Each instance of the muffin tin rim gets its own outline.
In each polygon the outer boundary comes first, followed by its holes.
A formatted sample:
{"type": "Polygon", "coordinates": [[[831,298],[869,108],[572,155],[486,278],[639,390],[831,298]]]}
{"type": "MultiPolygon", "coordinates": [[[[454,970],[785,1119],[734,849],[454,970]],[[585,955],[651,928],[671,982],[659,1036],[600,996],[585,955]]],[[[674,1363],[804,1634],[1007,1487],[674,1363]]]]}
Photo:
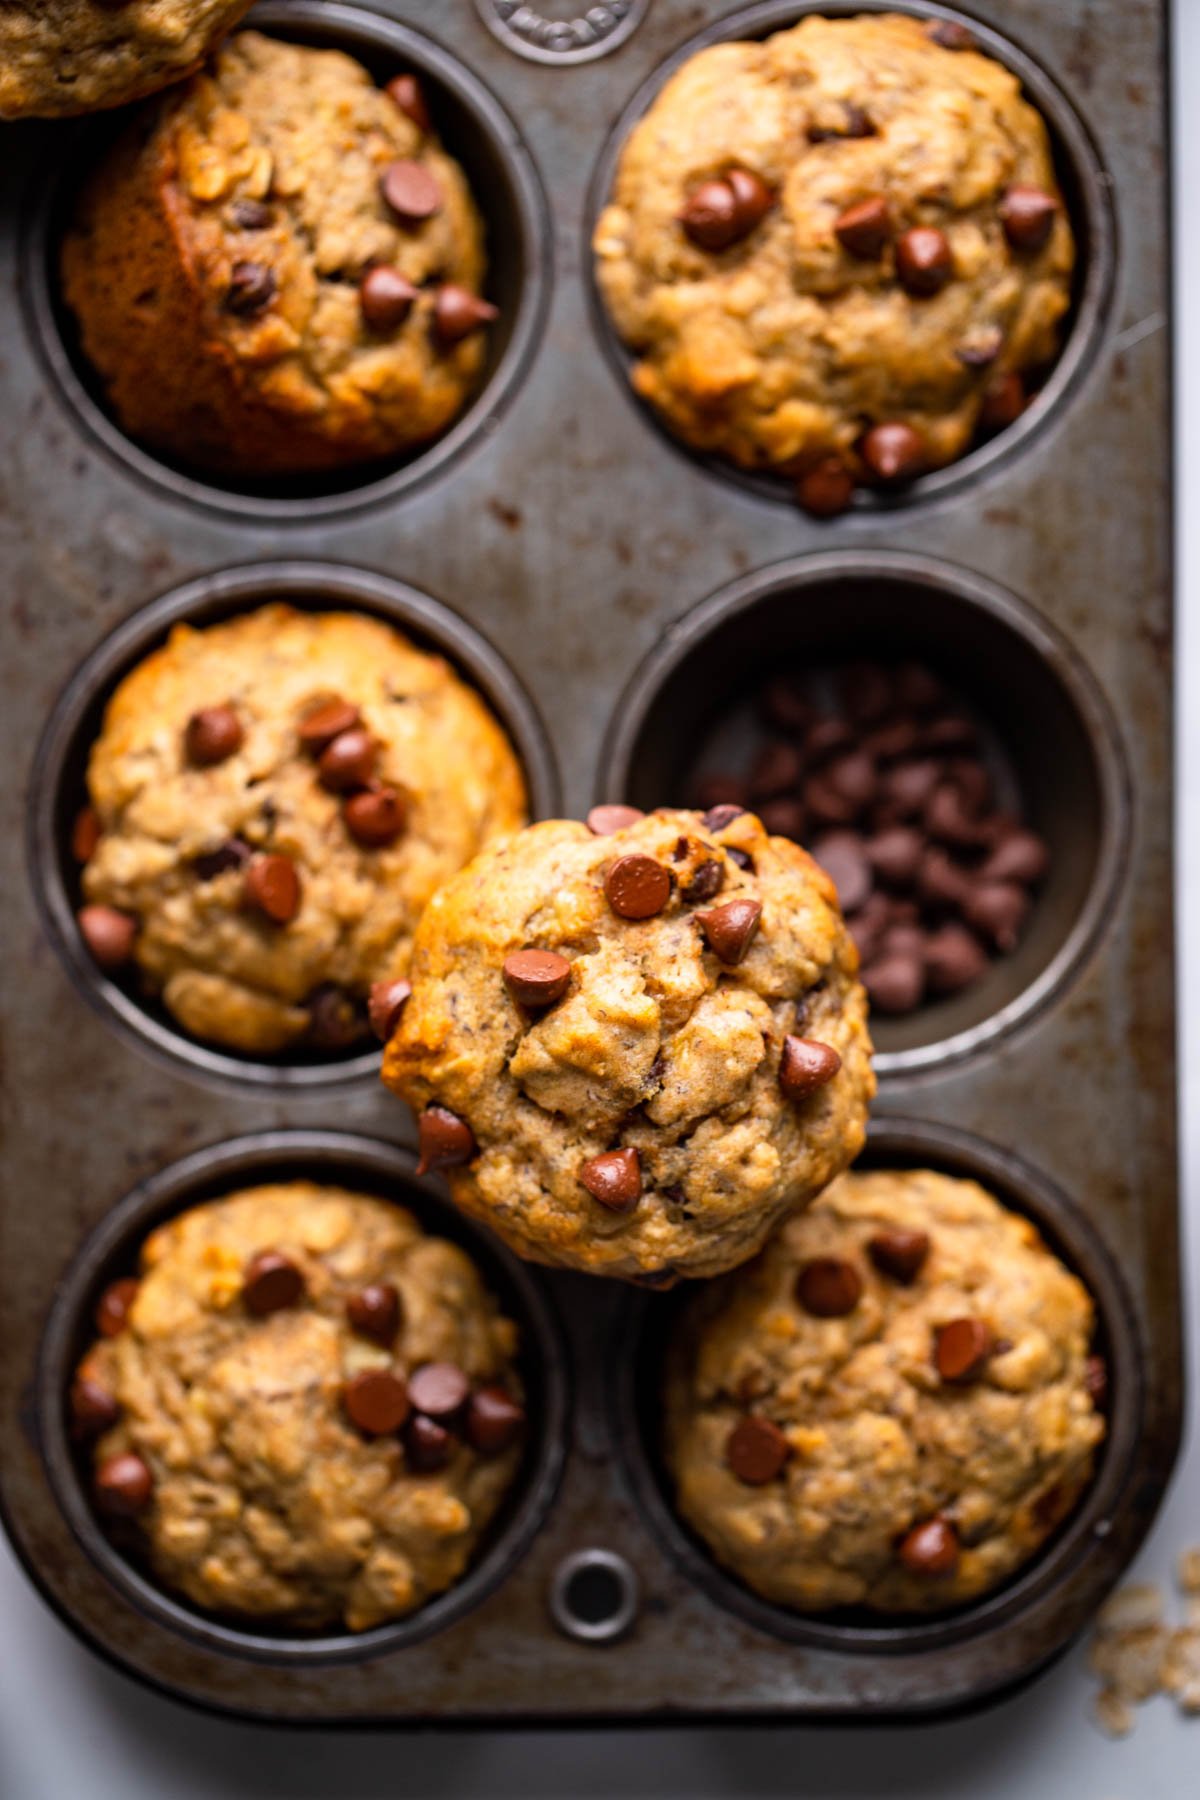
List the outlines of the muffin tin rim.
{"type": "Polygon", "coordinates": [[[47,174],[44,165],[31,171],[20,207],[18,289],[28,347],[50,390],[86,446],[99,450],[117,471],[160,498],[247,525],[266,524],[293,527],[335,525],[368,508],[400,503],[451,472],[461,457],[476,452],[489,441],[524,388],[543,341],[553,293],[555,260],[553,219],[536,160],[505,105],[472,66],[421,28],[348,0],[258,0],[242,27],[287,39],[288,27],[320,36],[323,48],[339,48],[356,59],[359,45],[389,53],[446,88],[480,125],[496,162],[505,166],[528,257],[510,338],[494,370],[476,385],[460,412],[440,435],[412,451],[402,465],[355,482],[352,469],[325,471],[330,478],[352,477],[346,489],[295,498],[254,494],[176,467],[128,436],[87,388],[60,330],[52,262],[55,243],[54,225],[71,171],[70,150],[88,128],[88,118],[76,122],[47,174]]]}
{"type": "Polygon", "coordinates": [[[851,579],[899,580],[933,588],[1011,630],[1054,677],[1083,726],[1095,763],[1101,803],[1095,870],[1084,902],[1057,951],[1033,981],[989,1017],[952,1035],[903,1050],[875,1053],[873,1066],[881,1080],[943,1072],[994,1047],[998,1041],[1035,1023],[1082,977],[1108,931],[1129,870],[1135,807],[1132,776],[1119,725],[1102,686],[1078,648],[1031,602],[977,570],[930,554],[868,546],[802,553],[738,575],[676,617],[630,675],[613,708],[601,748],[596,801],[627,797],[637,740],[668,680],[713,631],[788,590],[851,579]]]}
{"type": "Polygon", "coordinates": [[[707,1599],[773,1637],[818,1650],[870,1656],[901,1657],[946,1650],[1031,1619],[1040,1606],[1061,1607],[1063,1586],[1081,1569],[1091,1543],[1108,1535],[1114,1516],[1130,1501],[1131,1477],[1144,1420],[1146,1348],[1127,1283],[1107,1241],[1072,1195],[1039,1167],[988,1138],[931,1120],[885,1112],[873,1116],[859,1161],[886,1168],[889,1159],[977,1181],[1008,1210],[1030,1219],[1050,1249],[1083,1283],[1092,1300],[1111,1375],[1106,1435],[1097,1449],[1093,1474],[1071,1514],[1035,1552],[995,1589],[949,1610],[872,1624],[838,1622],[835,1615],[799,1612],[762,1596],[723,1565],[678,1514],[668,1494],[669,1474],[653,1467],[645,1449],[636,1390],[647,1312],[663,1298],[631,1290],[617,1310],[611,1338],[626,1350],[607,1395],[608,1416],[621,1474],[641,1519],[673,1567],[707,1599]]]}
{"type": "Polygon", "coordinates": [[[27,867],[39,918],[74,988],[122,1038],[165,1066],[214,1084],[301,1096],[377,1077],[381,1050],[372,1047],[352,1056],[294,1063],[245,1056],[191,1037],[165,1014],[161,1019],[99,969],[80,941],[57,827],[68,762],[91,748],[80,744],[81,727],[98,700],[108,701],[117,684],[180,623],[205,625],[273,603],[293,601],[303,610],[359,612],[380,618],[444,660],[485,702],[518,759],[526,779],[531,818],[552,816],[559,806],[560,778],[557,760],[536,703],[506,659],[478,627],[442,601],[401,579],[356,565],[313,558],[292,558],[223,567],[175,586],[124,617],[71,672],[50,708],[32,762],[25,806],[27,867]]]}
{"type": "Polygon", "coordinates": [[[371,1134],[321,1128],[281,1127],[216,1141],[156,1169],[128,1189],[83,1236],[58,1282],[37,1349],[34,1380],[35,1440],[50,1488],[75,1542],[109,1583],[144,1616],[205,1649],[279,1666],[324,1666],[357,1662],[409,1648],[464,1618],[508,1581],[549,1519],[565,1467],[568,1424],[574,1404],[566,1348],[554,1301],[535,1271],[452,1207],[435,1178],[417,1176],[415,1153],[371,1134]],[[207,1200],[279,1177],[280,1169],[292,1172],[285,1178],[337,1182],[363,1194],[382,1187],[385,1199],[413,1211],[423,1229],[453,1242],[465,1239],[491,1293],[488,1259],[498,1265],[520,1309],[521,1355],[537,1358],[546,1408],[520,1471],[499,1512],[511,1502],[511,1515],[497,1532],[490,1522],[482,1547],[459,1580],[411,1613],[358,1633],[272,1634],[207,1614],[145,1574],[109,1540],[84,1492],[63,1415],[82,1310],[104,1269],[123,1251],[140,1245],[154,1225],[204,1202],[191,1197],[199,1190],[207,1200]],[[449,1218],[453,1230],[447,1235],[438,1215],[449,1218]]]}
{"type": "MultiPolygon", "coordinates": [[[[619,335],[600,292],[592,243],[596,224],[610,196],[623,144],[672,76],[699,50],[740,38],[760,39],[812,15],[845,16],[897,13],[964,24],[976,38],[981,50],[1015,75],[1049,131],[1052,149],[1066,157],[1077,185],[1087,230],[1087,264],[1072,296],[1063,343],[1047,378],[1018,419],[986,442],[973,444],[953,461],[896,489],[856,488],[853,505],[834,519],[833,525],[854,530],[892,514],[941,501],[1007,468],[1058,420],[1094,368],[1110,327],[1119,261],[1117,226],[1112,199],[1113,180],[1094,134],[1055,76],[1021,44],[977,17],[931,0],[751,0],[697,31],[655,64],[623,106],[608,134],[589,179],[581,224],[582,277],[592,335],[629,406],[659,441],[709,479],[773,507],[789,508],[816,529],[829,529],[830,522],[807,517],[797,503],[788,478],[768,469],[746,469],[717,454],[696,450],[675,434],[652,406],[635,394],[630,377],[636,356],[619,335]]],[[[1077,257],[1082,254],[1078,221],[1074,220],[1077,257]]]]}

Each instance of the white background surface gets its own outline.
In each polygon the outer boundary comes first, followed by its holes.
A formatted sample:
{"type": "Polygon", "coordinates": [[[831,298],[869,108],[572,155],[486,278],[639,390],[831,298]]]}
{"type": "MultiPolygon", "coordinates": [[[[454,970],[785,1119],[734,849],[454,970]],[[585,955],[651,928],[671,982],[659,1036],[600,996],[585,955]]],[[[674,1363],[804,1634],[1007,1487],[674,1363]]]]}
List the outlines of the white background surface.
{"type": "MultiPolygon", "coordinates": [[[[1162,1698],[1141,1710],[1135,1735],[1117,1744],[1102,1737],[1087,1717],[1095,1690],[1079,1647],[1028,1692],[979,1716],[944,1725],[894,1730],[811,1729],[462,1735],[458,1738],[297,1732],[232,1724],[195,1714],[142,1690],[82,1649],[39,1601],[0,1538],[0,1800],[356,1800],[451,1795],[523,1800],[657,1796],[803,1796],[810,1800],[1006,1800],[1195,1800],[1200,1793],[1200,1717],[1188,1723],[1162,1698]]],[[[1200,0],[1175,0],[1177,345],[1179,488],[1179,858],[1183,1160],[1192,1338],[1190,1430],[1171,1495],[1134,1573],[1168,1582],[1180,1546],[1200,1541],[1200,1255],[1200,687],[1200,626],[1187,602],[1200,585],[1200,207],[1191,200],[1200,183],[1200,0]]]]}

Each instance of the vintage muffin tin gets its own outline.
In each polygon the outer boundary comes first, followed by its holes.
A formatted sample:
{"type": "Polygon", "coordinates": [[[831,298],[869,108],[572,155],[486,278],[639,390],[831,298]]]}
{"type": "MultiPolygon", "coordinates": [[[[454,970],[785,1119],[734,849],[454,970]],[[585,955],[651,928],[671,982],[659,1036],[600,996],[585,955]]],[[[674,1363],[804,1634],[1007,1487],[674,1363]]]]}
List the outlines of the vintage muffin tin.
{"type": "MultiPolygon", "coordinates": [[[[479,394],[449,435],[405,464],[330,488],[253,493],[198,480],[128,443],[102,412],[55,299],[51,254],[70,191],[112,123],[5,126],[3,376],[11,465],[6,511],[4,868],[11,881],[4,1019],[9,1055],[8,1184],[3,1211],[0,1497],[11,1538],[45,1597],[79,1633],[126,1670],[195,1703],[287,1721],[415,1723],[913,1716],[977,1701],[1029,1675],[1079,1631],[1145,1534],[1169,1475],[1181,1424],[1171,892],[1171,568],[1164,12],[1156,0],[996,0],[973,25],[984,46],[1018,70],[1051,126],[1083,253],[1068,348],[1021,423],[950,470],[823,526],[800,514],[777,484],[732,477],[670,442],[635,400],[592,290],[586,240],[621,131],[686,47],[717,37],[761,34],[810,11],[884,10],[872,2],[569,4],[272,1],[255,20],[306,41],[342,44],[381,74],[416,68],[484,203],[502,322],[479,394]],[[825,658],[900,649],[943,666],[1003,734],[1055,863],[1025,943],[967,997],[879,1031],[881,1085],[867,1155],[976,1174],[1037,1221],[1096,1294],[1112,1376],[1109,1441],[1084,1506],[1025,1572],[986,1601],[936,1620],[799,1619],[759,1601],[721,1573],[672,1517],[653,1430],[658,1353],[676,1298],[516,1266],[411,1175],[412,1118],[375,1080],[375,1057],[266,1066],[206,1052],[84,963],[74,942],[64,824],[78,800],[87,739],[111,682],[178,617],[211,617],[282,593],[385,612],[452,656],[514,733],[540,814],[602,798],[666,801],[712,718],[783,653],[825,658]],[[149,1219],[265,1170],[331,1170],[412,1200],[428,1221],[472,1244],[521,1316],[540,1421],[519,1487],[468,1581],[412,1620],[350,1641],[251,1634],[164,1597],[95,1529],[64,1432],[59,1399],[97,1281],[131,1263],[149,1219]],[[571,23],[603,23],[584,57],[571,23]]],[[[921,15],[966,17],[912,0],[921,15]]]]}

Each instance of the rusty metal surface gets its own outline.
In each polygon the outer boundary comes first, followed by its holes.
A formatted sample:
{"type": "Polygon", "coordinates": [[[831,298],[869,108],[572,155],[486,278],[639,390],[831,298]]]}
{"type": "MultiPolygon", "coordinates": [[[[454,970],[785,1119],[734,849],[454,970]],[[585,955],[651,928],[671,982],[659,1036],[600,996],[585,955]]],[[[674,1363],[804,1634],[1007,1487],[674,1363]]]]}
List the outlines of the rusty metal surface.
{"type": "Polygon", "coordinates": [[[133,1673],[204,1704],[291,1720],[457,1721],[913,1715],[979,1698],[1035,1669],[1079,1628],[1147,1529],[1173,1461],[1180,1421],[1171,870],[1172,627],[1164,61],[1165,15],[1159,0],[994,0],[985,15],[1064,90],[1098,146],[1117,229],[1111,293],[1073,382],[1010,446],[903,504],[866,508],[825,527],[770,497],[711,473],[664,441],[618,382],[587,298],[585,228],[588,186],[615,118],[648,75],[688,37],[735,10],[716,0],[652,0],[645,20],[612,55],[567,69],[506,53],[467,0],[377,0],[372,14],[418,27],[484,81],[520,126],[554,213],[549,312],[507,406],[427,479],[326,517],[224,508],[144,477],[90,433],[54,383],[33,325],[19,219],[30,185],[62,152],[72,128],[7,127],[1,203],[0,379],[7,454],[3,514],[3,783],[5,1160],[0,1277],[0,1492],[8,1531],[47,1598],[87,1638],[133,1673]],[[139,607],[200,574],[270,558],[329,559],[396,576],[465,617],[496,646],[542,712],[571,812],[595,798],[612,711],[641,664],[705,595],[766,564],[827,550],[935,556],[1004,588],[1044,617],[1088,669],[1116,726],[1131,787],[1119,878],[1085,957],[1040,1009],[969,1056],[884,1075],[876,1114],[886,1147],[917,1121],[951,1162],[965,1151],[942,1127],[988,1141],[997,1169],[1015,1152],[1014,1199],[1049,1211],[1048,1222],[1104,1289],[1116,1351],[1115,1447],[1082,1527],[1027,1584],[933,1636],[782,1632],[720,1600],[659,1527],[639,1469],[627,1470],[635,1423],[614,1404],[614,1375],[634,1352],[622,1295],[583,1277],[535,1275],[567,1323],[575,1398],[564,1478],[546,1523],[513,1573],[474,1610],[425,1640],[347,1664],[275,1663],[189,1640],[108,1581],[72,1533],[49,1485],[35,1382],[38,1346],[60,1279],[87,1234],[138,1181],[206,1145],[277,1128],[338,1129],[411,1145],[411,1119],[371,1078],[303,1089],[207,1082],[184,1062],[151,1058],[81,999],[42,928],[25,859],[27,787],[37,740],[58,693],[100,639],[139,607]],[[641,1584],[638,1619],[619,1643],[598,1647],[556,1633],[546,1603],[561,1558],[593,1544],[627,1557],[641,1584]]]}

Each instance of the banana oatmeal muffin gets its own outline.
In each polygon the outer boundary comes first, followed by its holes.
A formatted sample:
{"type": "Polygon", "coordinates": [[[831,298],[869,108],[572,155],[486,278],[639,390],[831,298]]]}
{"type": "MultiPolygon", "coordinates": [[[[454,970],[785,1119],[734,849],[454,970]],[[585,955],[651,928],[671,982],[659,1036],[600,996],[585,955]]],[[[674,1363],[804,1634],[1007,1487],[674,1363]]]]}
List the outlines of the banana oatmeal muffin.
{"type": "Polygon", "coordinates": [[[121,105],[149,94],[194,72],[221,34],[231,28],[248,9],[251,0],[0,0],[0,117],[65,116],[121,105]]]}
{"type": "Polygon", "coordinates": [[[666,1452],[681,1515],[727,1568],[767,1599],[804,1612],[859,1605],[883,1612],[927,1612],[984,1595],[1024,1565],[1074,1507],[1092,1474],[1095,1451],[1103,1436],[1104,1364],[1089,1353],[1095,1309],[1084,1287],[1043,1244],[1031,1222],[1008,1211],[976,1183],[925,1170],[843,1175],[805,1214],[786,1223],[756,1261],[693,1301],[670,1348],[666,1384],[666,1452]]]}
{"type": "Polygon", "coordinates": [[[874,1087],[858,960],[839,913],[833,883],[796,844],[768,836],[757,818],[732,806],[706,813],[603,806],[579,822],[543,822],[486,851],[435,895],[417,932],[411,968],[412,993],[385,1052],[383,1079],[418,1110],[423,1166],[447,1171],[454,1200],[530,1259],[660,1285],[726,1270],[754,1253],[778,1220],[809,1202],[858,1152],[874,1087]]]}
{"type": "Polygon", "coordinates": [[[1045,126],[1011,73],[973,48],[963,27],[891,13],[829,19],[815,15],[760,42],[725,42],[700,50],[670,79],[623,147],[612,195],[593,236],[597,278],[615,327],[634,354],[633,385],[684,442],[748,468],[794,477],[801,503],[817,515],[848,506],[857,482],[898,483],[960,457],[977,435],[1013,422],[1025,405],[1029,383],[1055,356],[1070,295],[1074,240],[1056,180],[1045,126]]]}
{"type": "Polygon", "coordinates": [[[363,614],[304,612],[276,603],[199,630],[183,623],[118,685],[87,766],[90,803],[76,820],[72,847],[83,866],[79,929],[94,959],[107,971],[136,964],[145,986],[188,1033],[248,1054],[270,1054],[297,1045],[328,1051],[346,1048],[363,1033],[372,984],[402,988],[416,923],[433,891],[495,836],[519,829],[527,816],[523,777],[513,749],[481,699],[442,658],[418,649],[391,625],[363,614]]]}
{"type": "Polygon", "coordinates": [[[310,49],[244,31],[223,47],[203,73],[148,108],[89,177],[62,247],[62,288],[113,411],[128,434],[188,464],[220,472],[260,477],[329,470],[395,457],[433,438],[457,415],[483,368],[486,328],[496,311],[483,297],[483,226],[462,170],[440,146],[418,80],[401,73],[380,90],[362,66],[340,52],[310,49]]]}
{"type": "Polygon", "coordinates": [[[145,1555],[162,1584],[208,1611],[305,1628],[340,1627],[361,1631],[411,1612],[458,1580],[517,1473],[525,1418],[515,1359],[518,1335],[461,1249],[427,1233],[400,1207],[334,1187],[294,1181],[257,1187],[194,1208],[154,1231],[141,1250],[140,1277],[115,1281],[100,1298],[95,1319],[100,1336],[83,1358],[67,1399],[72,1432],[92,1462],[94,1504],[128,1548],[145,1555]]]}

